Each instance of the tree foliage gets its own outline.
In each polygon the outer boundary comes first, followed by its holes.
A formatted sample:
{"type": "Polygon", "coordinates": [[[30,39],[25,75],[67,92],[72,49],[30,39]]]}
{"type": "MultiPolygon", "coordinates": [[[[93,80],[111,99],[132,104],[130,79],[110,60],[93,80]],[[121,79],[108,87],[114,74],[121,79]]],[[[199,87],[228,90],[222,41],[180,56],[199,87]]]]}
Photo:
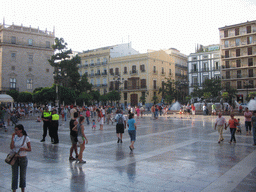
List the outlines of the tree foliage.
{"type": "Polygon", "coordinates": [[[13,98],[15,102],[18,102],[19,92],[16,90],[10,90],[6,93],[9,95],[13,98]]]}
{"type": "Polygon", "coordinates": [[[20,92],[17,100],[19,101],[17,102],[21,102],[25,103],[32,102],[32,93],[28,92],[20,92]]]}

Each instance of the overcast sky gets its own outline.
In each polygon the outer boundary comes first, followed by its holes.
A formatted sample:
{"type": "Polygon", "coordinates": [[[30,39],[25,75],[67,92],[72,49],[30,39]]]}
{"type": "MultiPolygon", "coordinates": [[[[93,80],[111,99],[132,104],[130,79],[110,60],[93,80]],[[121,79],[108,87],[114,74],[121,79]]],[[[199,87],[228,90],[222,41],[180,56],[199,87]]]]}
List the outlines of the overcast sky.
{"type": "MultiPolygon", "coordinates": [[[[80,51],[118,44],[122,43],[132,42],[132,47],[142,53],[150,49],[159,50],[173,47],[188,55],[194,51],[196,43],[206,45],[219,43],[219,35],[218,28],[227,25],[237,24],[243,22],[256,20],[256,0],[79,0],[0,0],[0,18],[5,17],[5,23],[29,26],[42,29],[46,28],[51,32],[55,26],[56,37],[63,37],[68,44],[68,47],[75,51],[80,51]]],[[[0,23],[4,23],[1,18],[0,23]]]]}

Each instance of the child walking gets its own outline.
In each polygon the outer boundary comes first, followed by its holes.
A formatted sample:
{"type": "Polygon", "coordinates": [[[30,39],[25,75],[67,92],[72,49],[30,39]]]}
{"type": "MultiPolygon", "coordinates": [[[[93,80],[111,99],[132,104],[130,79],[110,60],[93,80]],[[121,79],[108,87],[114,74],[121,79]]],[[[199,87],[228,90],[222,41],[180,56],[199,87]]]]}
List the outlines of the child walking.
{"type": "Polygon", "coordinates": [[[95,120],[92,120],[92,129],[96,130],[96,124],[95,120]]]}

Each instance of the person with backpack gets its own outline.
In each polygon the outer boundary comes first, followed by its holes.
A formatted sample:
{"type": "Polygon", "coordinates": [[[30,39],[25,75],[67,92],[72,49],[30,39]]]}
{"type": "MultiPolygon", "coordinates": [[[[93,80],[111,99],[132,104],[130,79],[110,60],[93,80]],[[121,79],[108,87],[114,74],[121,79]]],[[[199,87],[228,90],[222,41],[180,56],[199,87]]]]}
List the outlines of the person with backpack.
{"type": "Polygon", "coordinates": [[[126,127],[126,119],[123,115],[121,110],[117,110],[115,118],[116,123],[117,121],[116,128],[116,133],[118,138],[117,143],[120,143],[118,142],[122,143],[122,138],[124,131],[124,130],[126,127]]]}

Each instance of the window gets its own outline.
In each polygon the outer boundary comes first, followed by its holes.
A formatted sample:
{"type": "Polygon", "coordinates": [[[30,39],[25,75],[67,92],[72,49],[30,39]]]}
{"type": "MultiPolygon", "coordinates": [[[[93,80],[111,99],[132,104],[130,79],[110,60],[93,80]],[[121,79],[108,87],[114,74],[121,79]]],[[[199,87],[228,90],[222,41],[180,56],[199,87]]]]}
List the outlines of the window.
{"type": "Polygon", "coordinates": [[[236,36],[239,35],[239,28],[235,28],[235,34],[236,36]]]}
{"type": "Polygon", "coordinates": [[[127,74],[127,67],[124,67],[124,74],[127,74]]]}
{"type": "Polygon", "coordinates": [[[247,49],[248,52],[248,55],[252,55],[252,47],[248,47],[248,51],[247,49]]]}
{"type": "Polygon", "coordinates": [[[140,68],[141,72],[145,72],[145,65],[143,64],[144,65],[140,65],[140,68]]]}
{"type": "Polygon", "coordinates": [[[163,66],[162,68],[162,74],[164,74],[165,73],[164,68],[163,66]]]}
{"type": "Polygon", "coordinates": [[[146,84],[146,79],[141,79],[141,88],[146,88],[147,87],[146,84]]]}
{"type": "Polygon", "coordinates": [[[108,69],[104,68],[103,73],[104,74],[106,75],[107,74],[107,70],[108,69]]]}
{"type": "Polygon", "coordinates": [[[103,58],[103,63],[106,64],[107,62],[107,58],[103,58]]]}
{"type": "Polygon", "coordinates": [[[49,73],[49,69],[47,67],[46,72],[49,73]]]}
{"type": "Polygon", "coordinates": [[[13,66],[12,65],[11,70],[15,70],[15,66],[13,66]]]}
{"type": "Polygon", "coordinates": [[[229,44],[229,41],[225,41],[224,47],[227,48],[229,44]]]}
{"type": "Polygon", "coordinates": [[[127,79],[125,82],[124,80],[124,89],[127,89],[128,83],[127,79]]]}
{"type": "Polygon", "coordinates": [[[94,74],[94,70],[92,68],[91,73],[92,77],[94,74]]]}
{"type": "Polygon", "coordinates": [[[31,39],[28,40],[28,45],[31,46],[33,46],[33,40],[31,39]]]}
{"type": "Polygon", "coordinates": [[[17,53],[13,52],[12,51],[11,56],[12,61],[16,61],[16,54],[17,53]]]}
{"type": "Polygon", "coordinates": [[[204,83],[206,79],[209,79],[209,76],[208,75],[204,75],[202,80],[203,80],[204,83]]]}
{"type": "Polygon", "coordinates": [[[97,64],[100,64],[100,59],[98,57],[97,62],[97,64]]]}
{"type": "Polygon", "coordinates": [[[237,89],[242,89],[242,85],[241,81],[237,81],[237,89]]]}
{"type": "Polygon", "coordinates": [[[103,78],[103,85],[107,85],[107,79],[105,78],[103,78]]]}
{"type": "Polygon", "coordinates": [[[46,48],[50,48],[50,42],[48,41],[46,41],[46,48]]]}
{"type": "Polygon", "coordinates": [[[87,76],[88,76],[88,71],[86,70],[84,74],[87,76]]]}
{"type": "Polygon", "coordinates": [[[153,72],[156,73],[156,66],[153,66],[153,72]]]}
{"type": "Polygon", "coordinates": [[[192,60],[197,60],[197,57],[193,57],[192,60]]]}
{"type": "Polygon", "coordinates": [[[156,89],[156,80],[153,80],[153,88],[156,89]]]}
{"type": "Polygon", "coordinates": [[[225,64],[225,68],[230,68],[229,63],[229,61],[226,61],[225,64]]]}
{"type": "Polygon", "coordinates": [[[250,87],[248,88],[254,88],[254,81],[253,80],[249,80],[249,85],[250,87]]]}
{"type": "Polygon", "coordinates": [[[113,87],[114,83],[112,80],[110,83],[109,91],[110,90],[111,91],[114,89],[114,85],[113,87]]]}
{"type": "Polygon", "coordinates": [[[94,79],[91,79],[91,84],[94,85],[94,79]]]}
{"type": "Polygon", "coordinates": [[[114,73],[113,72],[113,68],[111,68],[110,70],[109,68],[109,72],[112,76],[114,73]]]}
{"type": "Polygon", "coordinates": [[[249,69],[248,71],[249,75],[248,73],[249,77],[253,77],[253,69],[249,69]]]}
{"type": "Polygon", "coordinates": [[[192,67],[193,72],[196,72],[197,70],[197,65],[195,64],[193,64],[192,67]]]}
{"type": "Polygon", "coordinates": [[[192,86],[198,85],[198,78],[196,77],[192,77],[192,86]]]}
{"type": "Polygon", "coordinates": [[[229,58],[229,51],[227,51],[229,50],[225,51],[225,58],[229,58]]]}
{"type": "Polygon", "coordinates": [[[247,29],[247,33],[251,33],[251,26],[247,26],[246,29],[247,29]]]}
{"type": "Polygon", "coordinates": [[[215,62],[215,70],[218,70],[219,68],[219,62],[215,62]]]}
{"type": "Polygon", "coordinates": [[[27,79],[27,89],[31,90],[32,88],[32,81],[33,83],[32,79],[27,79]]]}
{"type": "Polygon", "coordinates": [[[100,78],[97,78],[96,80],[97,86],[100,86],[100,78]]]}
{"type": "Polygon", "coordinates": [[[136,73],[136,65],[133,65],[132,68],[132,73],[136,73]]]}
{"type": "Polygon", "coordinates": [[[29,66],[28,71],[31,72],[32,70],[31,66],[30,68],[29,66]]]}
{"type": "Polygon", "coordinates": [[[226,87],[229,88],[230,86],[230,82],[226,82],[226,87]]]}
{"type": "Polygon", "coordinates": [[[16,79],[14,78],[10,78],[10,88],[16,88],[16,79]]]}
{"type": "Polygon", "coordinates": [[[171,73],[171,69],[169,69],[169,75],[173,74],[171,73]]]}
{"type": "Polygon", "coordinates": [[[91,65],[94,65],[94,60],[91,60],[91,65]]]}
{"type": "Polygon", "coordinates": [[[247,37],[247,44],[252,44],[252,37],[250,36],[251,37],[247,37]]]}
{"type": "Polygon", "coordinates": [[[226,79],[230,79],[230,71],[226,71],[226,79]]]}
{"type": "Polygon", "coordinates": [[[124,100],[127,100],[127,92],[125,92],[124,95],[124,100]]]}
{"type": "Polygon", "coordinates": [[[240,46],[240,42],[241,42],[240,38],[238,38],[235,40],[236,46],[240,46]]]}
{"type": "Polygon", "coordinates": [[[242,77],[241,74],[241,70],[237,70],[237,78],[241,78],[242,77]]]}
{"type": "Polygon", "coordinates": [[[28,55],[28,61],[29,63],[33,63],[33,55],[28,55]]]}
{"type": "Polygon", "coordinates": [[[115,68],[115,75],[119,75],[119,68],[115,68]]]}
{"type": "Polygon", "coordinates": [[[236,67],[241,67],[241,60],[236,60],[236,67]]]}
{"type": "Polygon", "coordinates": [[[248,58],[248,66],[253,66],[253,58],[248,58]]]}
{"type": "Polygon", "coordinates": [[[98,69],[97,72],[98,75],[100,75],[100,69],[98,69]]]}
{"type": "Polygon", "coordinates": [[[240,49],[236,49],[236,57],[240,56],[240,49]]]}
{"type": "Polygon", "coordinates": [[[16,37],[14,36],[11,37],[11,42],[12,44],[16,44],[16,37]]]}
{"type": "Polygon", "coordinates": [[[119,82],[117,81],[115,81],[115,90],[119,90],[119,82]]]}
{"type": "Polygon", "coordinates": [[[225,30],[224,33],[224,37],[228,37],[228,30],[225,30]]]}
{"type": "Polygon", "coordinates": [[[86,60],[84,64],[86,65],[84,66],[88,66],[88,61],[86,60]]]}

